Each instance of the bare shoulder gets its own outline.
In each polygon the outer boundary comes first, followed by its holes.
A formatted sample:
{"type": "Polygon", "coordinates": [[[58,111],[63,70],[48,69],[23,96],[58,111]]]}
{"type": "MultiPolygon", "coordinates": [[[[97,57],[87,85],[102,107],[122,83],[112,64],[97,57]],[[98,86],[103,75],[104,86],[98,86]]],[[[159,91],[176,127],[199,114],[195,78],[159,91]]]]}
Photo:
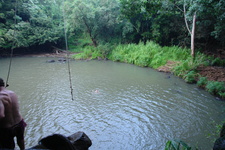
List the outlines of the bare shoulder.
{"type": "Polygon", "coordinates": [[[15,92],[14,92],[10,90],[4,89],[6,90],[2,90],[0,93],[5,94],[7,94],[9,96],[16,96],[15,92]]]}
{"type": "Polygon", "coordinates": [[[4,105],[8,105],[12,102],[10,97],[9,93],[8,93],[4,91],[0,91],[0,99],[4,105]]]}
{"type": "Polygon", "coordinates": [[[14,94],[16,93],[10,90],[4,90],[9,94],[14,94]]]}
{"type": "Polygon", "coordinates": [[[9,93],[7,91],[3,90],[1,91],[0,92],[0,96],[2,97],[9,96],[9,93]]]}

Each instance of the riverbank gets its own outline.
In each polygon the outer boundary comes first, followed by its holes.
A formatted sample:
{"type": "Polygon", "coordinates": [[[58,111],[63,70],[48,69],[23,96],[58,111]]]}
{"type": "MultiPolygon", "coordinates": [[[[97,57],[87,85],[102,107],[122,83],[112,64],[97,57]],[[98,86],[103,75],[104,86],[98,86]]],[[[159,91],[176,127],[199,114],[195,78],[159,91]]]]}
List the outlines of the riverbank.
{"type": "MultiPolygon", "coordinates": [[[[191,59],[188,50],[175,47],[161,47],[153,43],[146,43],[149,45],[128,45],[128,47],[123,45],[119,45],[114,51],[113,49],[111,56],[106,57],[113,61],[128,63],[136,65],[143,67],[150,67],[155,69],[161,72],[173,73],[173,74],[182,78],[188,83],[197,83],[199,87],[203,88],[207,91],[219,98],[225,99],[225,85],[224,87],[225,79],[225,68],[220,66],[210,65],[205,65],[206,56],[202,54],[198,54],[197,62],[193,63],[190,63],[191,59]]],[[[87,49],[89,50],[84,50],[84,52],[79,54],[70,52],[50,53],[33,54],[29,55],[24,55],[22,56],[35,57],[48,57],[65,58],[69,57],[75,59],[89,60],[93,59],[97,59],[102,60],[104,59],[98,50],[91,50],[87,49]]]]}
{"type": "MultiPolygon", "coordinates": [[[[217,99],[221,100],[225,100],[225,96],[223,92],[225,88],[224,86],[225,80],[225,69],[224,67],[214,66],[209,66],[201,65],[197,67],[192,75],[190,75],[192,79],[187,79],[192,81],[190,82],[193,83],[197,83],[198,86],[204,89],[213,95],[217,97],[217,99]]],[[[165,66],[162,66],[156,69],[159,71],[162,72],[172,72],[173,67],[175,67],[179,62],[168,61],[165,66]]],[[[186,78],[188,75],[187,73],[186,78]]],[[[186,82],[188,82],[187,80],[186,82]]]]}
{"type": "MultiPolygon", "coordinates": [[[[198,77],[198,79],[196,76],[195,79],[194,83],[198,83],[199,77],[206,77],[208,81],[219,82],[225,82],[225,69],[224,67],[212,66],[205,66],[201,65],[197,67],[196,70],[195,70],[198,77]]],[[[173,73],[172,71],[173,67],[174,67],[180,62],[178,61],[167,61],[166,65],[160,67],[155,70],[157,70],[161,72],[173,73]]],[[[40,57],[50,57],[65,58],[67,57],[67,53],[42,53],[44,54],[27,55],[25,56],[40,57]]],[[[217,95],[219,94],[215,92],[214,94],[212,93],[211,93],[219,98],[224,99],[224,97],[217,95]]],[[[70,57],[76,54],[77,53],[69,53],[69,57],[70,57]]],[[[205,88],[206,85],[200,87],[205,88]]]]}
{"type": "Polygon", "coordinates": [[[52,57],[60,58],[64,58],[71,57],[71,56],[76,54],[77,53],[67,52],[69,53],[63,52],[59,53],[47,53],[33,54],[22,55],[18,55],[18,56],[22,56],[25,57],[23,56],[28,57],[51,57],[54,58],[52,57]]]}
{"type": "MultiPolygon", "coordinates": [[[[219,57],[215,55],[209,55],[205,53],[196,52],[194,61],[190,53],[190,49],[180,47],[176,46],[167,47],[167,46],[163,47],[151,41],[144,44],[143,43],[135,44],[119,45],[115,47],[108,57],[111,60],[121,62],[128,63],[143,67],[148,67],[156,69],[159,71],[170,72],[175,75],[183,79],[188,83],[197,83],[198,87],[203,88],[210,93],[221,99],[225,99],[225,84],[224,80],[225,76],[225,62],[224,57],[219,57]]],[[[87,51],[83,54],[85,54],[89,51],[87,51]]],[[[92,54],[87,54],[90,56],[92,54]]]]}
{"type": "MultiPolygon", "coordinates": [[[[200,75],[200,76],[205,77],[210,81],[214,81],[225,82],[225,69],[224,67],[212,66],[201,66],[197,67],[197,70],[200,75]]],[[[24,56],[41,57],[52,57],[63,58],[67,57],[67,53],[41,53],[43,54],[38,54],[26,55],[24,56]]],[[[176,64],[176,62],[172,61],[168,61],[166,65],[161,67],[157,68],[158,71],[163,72],[171,73],[172,70],[171,70],[176,64]]],[[[76,54],[77,53],[71,53],[70,51],[69,56],[69,57],[76,54]]]]}
{"type": "MultiPolygon", "coordinates": [[[[225,82],[225,69],[224,67],[212,66],[202,66],[204,65],[197,67],[196,71],[198,72],[200,76],[205,77],[210,81],[214,81],[225,82]]],[[[172,72],[172,68],[178,63],[172,61],[168,61],[166,65],[164,66],[159,67],[157,70],[161,72],[172,72]]]]}

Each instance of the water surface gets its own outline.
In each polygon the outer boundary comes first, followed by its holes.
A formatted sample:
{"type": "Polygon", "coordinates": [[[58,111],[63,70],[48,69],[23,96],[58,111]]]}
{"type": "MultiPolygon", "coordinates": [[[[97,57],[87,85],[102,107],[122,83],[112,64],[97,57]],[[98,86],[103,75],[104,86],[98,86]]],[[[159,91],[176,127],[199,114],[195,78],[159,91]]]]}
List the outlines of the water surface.
{"type": "MultiPolygon", "coordinates": [[[[71,61],[70,65],[71,69],[74,101],[72,100],[69,82],[67,63],[58,62],[57,58],[13,57],[12,67],[9,80],[9,89],[15,91],[19,97],[21,113],[28,124],[25,135],[27,148],[36,145],[40,139],[49,135],[56,133],[62,134],[68,136],[78,131],[84,131],[90,138],[93,144],[89,150],[159,150],[164,149],[167,140],[176,139],[180,139],[193,146],[198,146],[200,150],[204,150],[211,149],[214,141],[219,135],[215,134],[217,124],[221,124],[225,117],[225,103],[217,100],[212,96],[203,90],[199,89],[196,85],[187,84],[179,78],[169,74],[158,72],[152,69],[139,67],[133,65],[108,61],[71,61]],[[56,63],[45,63],[51,59],[55,59],[56,63]]],[[[3,58],[0,61],[0,77],[6,78],[8,70],[9,59],[3,58]]]]}

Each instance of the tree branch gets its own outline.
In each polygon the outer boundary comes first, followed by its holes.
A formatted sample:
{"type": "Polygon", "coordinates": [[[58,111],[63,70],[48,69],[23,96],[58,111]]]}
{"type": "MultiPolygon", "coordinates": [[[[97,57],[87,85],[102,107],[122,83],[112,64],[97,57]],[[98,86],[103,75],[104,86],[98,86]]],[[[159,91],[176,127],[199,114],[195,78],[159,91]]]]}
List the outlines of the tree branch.
{"type": "Polygon", "coordinates": [[[187,22],[186,13],[186,8],[184,3],[183,8],[184,6],[184,12],[183,10],[184,14],[184,18],[187,29],[190,34],[192,34],[192,32],[191,32],[187,22]]]}

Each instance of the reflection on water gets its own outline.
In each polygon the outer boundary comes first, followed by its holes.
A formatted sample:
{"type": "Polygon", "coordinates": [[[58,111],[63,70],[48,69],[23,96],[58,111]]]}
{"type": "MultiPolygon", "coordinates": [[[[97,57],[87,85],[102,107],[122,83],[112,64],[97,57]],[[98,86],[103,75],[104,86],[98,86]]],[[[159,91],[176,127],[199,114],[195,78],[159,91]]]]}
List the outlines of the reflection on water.
{"type": "MultiPolygon", "coordinates": [[[[25,120],[28,124],[25,135],[26,139],[26,147],[34,146],[40,139],[51,134],[56,133],[63,134],[67,136],[78,131],[83,131],[89,136],[93,143],[90,150],[113,150],[117,149],[132,150],[155,150],[164,149],[167,140],[176,139],[180,139],[194,146],[198,145],[200,149],[210,149],[215,139],[218,135],[215,135],[216,127],[216,123],[221,124],[225,116],[224,113],[225,103],[217,100],[206,92],[193,85],[186,84],[179,78],[147,68],[143,68],[127,64],[111,62],[112,61],[71,61],[71,67],[72,81],[74,93],[74,101],[71,100],[67,64],[58,62],[52,63],[45,63],[51,58],[40,58],[24,57],[22,58],[13,58],[12,68],[9,82],[10,86],[9,89],[13,90],[18,94],[20,101],[21,112],[25,120]]],[[[9,59],[0,59],[0,77],[6,78],[8,69],[9,59]]]]}

